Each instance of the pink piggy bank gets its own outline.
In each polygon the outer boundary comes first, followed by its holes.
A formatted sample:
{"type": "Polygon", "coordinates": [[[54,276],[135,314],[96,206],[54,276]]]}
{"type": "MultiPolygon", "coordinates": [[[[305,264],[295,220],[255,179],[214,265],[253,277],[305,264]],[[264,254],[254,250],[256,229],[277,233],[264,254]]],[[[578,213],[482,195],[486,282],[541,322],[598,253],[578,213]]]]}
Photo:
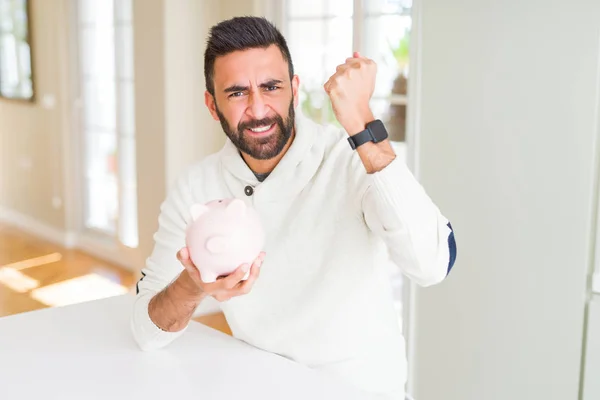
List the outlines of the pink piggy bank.
{"type": "MultiPolygon", "coordinates": [[[[240,199],[223,199],[211,201],[205,204],[196,204],[191,207],[192,222],[188,225],[186,233],[186,244],[192,261],[199,270],[202,281],[206,283],[215,282],[217,277],[230,274],[241,265],[245,263],[251,265],[263,249],[265,236],[258,214],[253,208],[249,207],[240,199]]],[[[247,279],[249,275],[249,270],[243,279],[247,279]]]]}

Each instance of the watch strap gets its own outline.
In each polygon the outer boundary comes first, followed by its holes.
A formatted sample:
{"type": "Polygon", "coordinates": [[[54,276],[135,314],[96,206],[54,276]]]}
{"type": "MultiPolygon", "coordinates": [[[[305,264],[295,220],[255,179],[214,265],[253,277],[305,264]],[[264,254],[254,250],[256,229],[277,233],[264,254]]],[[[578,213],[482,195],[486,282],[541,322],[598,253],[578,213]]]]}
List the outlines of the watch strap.
{"type": "Polygon", "coordinates": [[[370,130],[368,128],[348,138],[350,145],[353,150],[367,142],[374,141],[374,138],[370,130]]]}
{"type": "Polygon", "coordinates": [[[378,143],[388,138],[388,134],[386,129],[382,121],[378,119],[370,122],[366,125],[366,129],[356,134],[349,137],[348,140],[352,149],[354,150],[365,143],[370,142],[378,143]]]}

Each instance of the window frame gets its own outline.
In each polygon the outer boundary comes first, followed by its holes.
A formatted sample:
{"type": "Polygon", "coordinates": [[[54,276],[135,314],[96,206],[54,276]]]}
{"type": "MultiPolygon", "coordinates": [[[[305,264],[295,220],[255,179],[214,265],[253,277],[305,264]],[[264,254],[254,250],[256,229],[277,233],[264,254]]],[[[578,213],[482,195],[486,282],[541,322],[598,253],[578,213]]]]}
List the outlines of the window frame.
{"type": "MultiPolygon", "coordinates": [[[[25,3],[25,12],[27,20],[27,31],[24,40],[29,47],[28,55],[29,57],[29,65],[31,88],[31,94],[29,97],[18,95],[9,95],[3,93],[1,82],[2,80],[2,69],[0,68],[0,100],[33,103],[37,102],[37,88],[35,76],[34,49],[34,45],[32,37],[32,27],[33,23],[32,18],[32,9],[31,0],[23,0],[25,3]]],[[[9,31],[4,31],[0,26],[0,41],[3,35],[8,35],[20,39],[14,32],[14,28],[9,31]]],[[[2,55],[0,52],[0,58],[2,55]]]]}
{"type": "MultiPolygon", "coordinates": [[[[412,8],[410,14],[404,13],[400,14],[396,13],[366,13],[364,10],[365,5],[368,0],[353,0],[354,8],[354,13],[352,16],[352,29],[353,35],[352,48],[359,52],[363,52],[364,24],[366,17],[378,17],[392,15],[413,15],[412,8]]],[[[287,0],[262,0],[263,5],[260,8],[264,15],[276,24],[287,39],[289,34],[288,27],[289,16],[286,9],[287,0]],[[269,13],[264,12],[271,9],[269,13]]],[[[387,96],[373,96],[371,100],[384,100],[389,102],[390,106],[404,105],[408,105],[409,101],[408,95],[391,94],[387,96]]],[[[329,19],[338,18],[334,15],[324,15],[316,17],[295,17],[293,21],[316,21],[320,20],[324,21],[329,19]]],[[[413,0],[413,9],[415,1],[417,0],[413,0]]]]}

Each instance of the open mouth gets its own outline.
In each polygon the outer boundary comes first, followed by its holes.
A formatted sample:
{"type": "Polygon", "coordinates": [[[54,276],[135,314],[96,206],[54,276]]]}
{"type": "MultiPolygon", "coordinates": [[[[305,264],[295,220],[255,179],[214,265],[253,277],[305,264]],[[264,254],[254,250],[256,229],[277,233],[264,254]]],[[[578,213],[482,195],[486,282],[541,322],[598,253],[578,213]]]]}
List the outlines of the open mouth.
{"type": "Polygon", "coordinates": [[[258,127],[245,129],[247,132],[254,136],[265,136],[271,133],[274,129],[276,124],[274,123],[272,124],[258,127]]]}

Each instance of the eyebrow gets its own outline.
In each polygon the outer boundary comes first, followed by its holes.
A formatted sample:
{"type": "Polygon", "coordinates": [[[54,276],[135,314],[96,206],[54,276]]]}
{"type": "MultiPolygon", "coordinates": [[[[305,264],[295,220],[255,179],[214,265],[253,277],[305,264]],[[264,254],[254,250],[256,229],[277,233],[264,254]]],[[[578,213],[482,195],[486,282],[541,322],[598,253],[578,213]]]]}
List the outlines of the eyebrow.
{"type": "MultiPolygon", "coordinates": [[[[226,93],[231,93],[245,91],[249,90],[249,86],[236,85],[232,85],[224,89],[225,94],[226,93]]],[[[283,81],[276,79],[271,79],[267,81],[260,84],[259,87],[264,88],[269,87],[283,83],[281,82],[283,81]]]]}

